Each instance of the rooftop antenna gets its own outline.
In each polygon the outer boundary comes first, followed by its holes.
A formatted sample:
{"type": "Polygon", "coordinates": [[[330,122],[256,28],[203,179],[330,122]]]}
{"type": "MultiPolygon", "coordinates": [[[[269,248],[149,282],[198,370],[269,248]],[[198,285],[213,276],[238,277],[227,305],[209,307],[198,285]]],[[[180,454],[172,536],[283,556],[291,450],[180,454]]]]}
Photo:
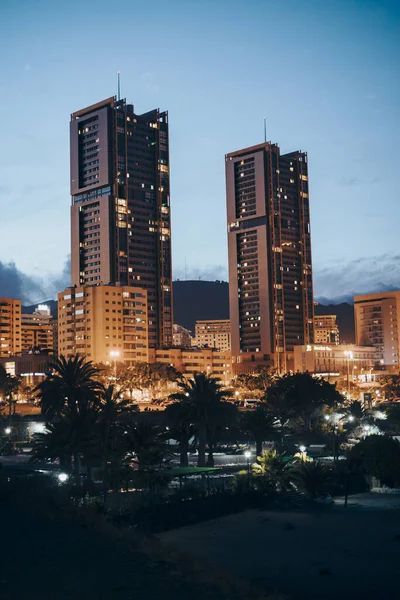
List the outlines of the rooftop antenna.
{"type": "Polygon", "coordinates": [[[119,102],[120,100],[120,71],[117,72],[118,86],[118,94],[117,98],[119,102]]]}
{"type": "Polygon", "coordinates": [[[266,117],[264,117],[264,142],[267,143],[267,139],[266,126],[266,117]]]}

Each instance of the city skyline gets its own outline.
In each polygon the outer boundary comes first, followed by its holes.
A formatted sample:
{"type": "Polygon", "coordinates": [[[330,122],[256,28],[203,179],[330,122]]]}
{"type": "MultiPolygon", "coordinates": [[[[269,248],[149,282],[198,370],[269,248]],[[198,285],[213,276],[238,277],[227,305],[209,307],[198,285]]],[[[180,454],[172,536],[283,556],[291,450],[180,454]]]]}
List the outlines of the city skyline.
{"type": "MultiPolygon", "coordinates": [[[[224,154],[236,149],[263,142],[263,117],[267,116],[267,138],[287,152],[296,147],[308,151],[310,175],[315,297],[335,297],[400,285],[397,250],[395,142],[399,125],[396,104],[398,98],[399,8],[394,2],[326,2],[323,9],[312,2],[287,2],[284,8],[276,3],[250,2],[242,13],[224,10],[224,3],[183,6],[178,16],[165,15],[168,37],[165,46],[157,38],[158,24],[150,36],[136,25],[148,23],[152,13],[147,9],[136,10],[132,54],[94,44],[95,58],[91,79],[84,64],[79,62],[80,44],[86,34],[83,21],[90,8],[80,9],[80,25],[75,22],[74,1],[66,8],[54,7],[50,2],[25,2],[23,14],[13,8],[14,3],[4,2],[0,8],[3,50],[8,50],[11,58],[4,70],[2,106],[11,104],[19,119],[5,119],[0,150],[1,204],[0,286],[12,288],[3,292],[36,301],[47,299],[66,286],[68,269],[61,273],[69,252],[68,117],[71,112],[116,93],[116,70],[122,71],[122,95],[141,112],[154,105],[169,111],[171,132],[172,257],[174,278],[191,278],[227,279],[227,246],[225,220],[224,154]],[[274,61],[266,60],[278,43],[279,52],[274,61]],[[68,27],[74,27],[74,45],[69,42],[68,27]],[[140,63],[137,59],[139,47],[147,49],[140,63]],[[340,49],[336,44],[338,27],[342,33],[340,49]],[[242,36],[241,22],[247,26],[242,36]],[[46,51],[51,42],[52,54],[46,51]]],[[[95,26],[106,27],[106,5],[100,2],[95,26]]],[[[120,30],[129,26],[129,4],[123,4],[127,14],[120,30]]]]}

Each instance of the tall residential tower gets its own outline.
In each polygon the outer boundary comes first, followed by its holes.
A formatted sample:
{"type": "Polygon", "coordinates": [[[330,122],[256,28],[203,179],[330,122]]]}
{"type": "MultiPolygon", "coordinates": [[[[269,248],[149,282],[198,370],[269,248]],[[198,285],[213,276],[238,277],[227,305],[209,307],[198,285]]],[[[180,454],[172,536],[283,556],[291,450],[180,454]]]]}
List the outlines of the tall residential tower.
{"type": "Polygon", "coordinates": [[[113,285],[141,287],[147,290],[149,347],[172,346],[172,293],[168,115],[156,109],[141,115],[135,114],[133,104],[112,97],[71,114],[70,132],[71,170],[71,286],[96,285],[113,285]]]}
{"type": "Polygon", "coordinates": [[[234,152],[226,155],[226,187],[227,201],[231,343],[232,355],[237,370],[249,370],[253,366],[238,363],[274,363],[280,372],[293,367],[293,346],[313,343],[313,298],[308,181],[307,154],[299,151],[281,155],[278,145],[265,143],[234,152]]]}

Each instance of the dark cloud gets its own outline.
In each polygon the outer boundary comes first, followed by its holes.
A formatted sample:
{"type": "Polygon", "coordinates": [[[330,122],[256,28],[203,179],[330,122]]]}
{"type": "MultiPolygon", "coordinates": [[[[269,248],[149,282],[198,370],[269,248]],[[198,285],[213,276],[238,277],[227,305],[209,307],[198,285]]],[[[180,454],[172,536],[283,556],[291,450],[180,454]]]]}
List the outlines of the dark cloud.
{"type": "Polygon", "coordinates": [[[375,257],[361,258],[350,261],[348,263],[330,264],[323,268],[319,267],[314,267],[314,293],[317,300],[325,303],[328,299],[336,303],[352,300],[354,295],[368,293],[375,293],[400,289],[400,256],[396,255],[383,254],[375,257]]]}
{"type": "Polygon", "coordinates": [[[70,282],[70,258],[68,257],[61,273],[55,276],[51,275],[39,277],[28,275],[19,270],[14,262],[5,263],[0,260],[0,297],[8,297],[21,299],[23,304],[31,304],[57,298],[57,292],[62,291],[70,282]]]}

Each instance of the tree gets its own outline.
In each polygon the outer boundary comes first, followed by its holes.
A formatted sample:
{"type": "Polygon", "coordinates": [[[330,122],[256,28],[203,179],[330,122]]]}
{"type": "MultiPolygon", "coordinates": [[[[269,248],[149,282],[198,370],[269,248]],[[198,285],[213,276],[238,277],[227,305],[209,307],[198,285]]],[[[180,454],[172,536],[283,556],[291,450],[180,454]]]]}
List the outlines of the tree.
{"type": "Polygon", "coordinates": [[[364,415],[364,410],[361,402],[356,400],[354,400],[349,404],[348,409],[349,414],[356,419],[361,419],[364,415]]]}
{"type": "Polygon", "coordinates": [[[287,374],[278,379],[267,395],[269,402],[276,405],[276,398],[285,405],[286,418],[293,418],[295,415],[301,418],[306,429],[311,430],[313,419],[321,413],[323,407],[334,407],[343,402],[344,398],[337,390],[335,385],[330,383],[322,378],[316,378],[307,372],[303,373],[287,374]]]}
{"type": "Polygon", "coordinates": [[[230,396],[230,391],[223,388],[220,380],[205,373],[198,373],[192,378],[186,381],[182,380],[177,382],[180,392],[173,394],[170,397],[188,405],[190,412],[192,421],[195,427],[198,444],[198,466],[203,468],[206,464],[206,448],[207,442],[209,439],[211,456],[209,462],[212,462],[212,449],[214,441],[213,437],[218,427],[226,415],[231,416],[234,411],[236,415],[236,408],[224,399],[230,396]]]}
{"type": "Polygon", "coordinates": [[[95,427],[95,432],[97,451],[103,466],[103,479],[107,486],[110,482],[113,489],[117,489],[120,479],[122,465],[126,457],[127,452],[125,436],[126,422],[132,415],[138,411],[138,407],[132,404],[127,400],[121,400],[119,392],[114,392],[114,385],[102,388],[99,400],[99,407],[95,427]]]}
{"type": "Polygon", "coordinates": [[[386,411],[388,428],[392,431],[396,433],[400,433],[400,403],[396,402],[391,404],[387,407],[386,411]]]}
{"type": "Polygon", "coordinates": [[[127,424],[126,430],[126,442],[128,451],[134,454],[139,470],[153,469],[162,463],[167,453],[164,432],[157,426],[150,423],[147,420],[141,419],[134,423],[127,424]]]}
{"type": "Polygon", "coordinates": [[[265,403],[260,403],[253,409],[248,411],[242,415],[241,424],[242,431],[254,441],[256,445],[256,455],[258,456],[262,454],[263,443],[269,434],[274,430],[274,426],[276,422],[276,418],[271,413],[265,403]]]}
{"type": "Polygon", "coordinates": [[[42,412],[46,417],[53,418],[56,416],[60,417],[66,408],[73,414],[84,410],[89,404],[94,402],[101,388],[101,384],[94,378],[99,372],[89,360],[87,363],[85,357],[77,354],[73,357],[68,358],[61,356],[49,365],[53,371],[47,378],[36,387],[41,406],[42,412]]]}
{"type": "Polygon", "coordinates": [[[289,477],[289,469],[288,464],[284,461],[283,456],[275,450],[268,450],[263,452],[257,456],[257,461],[252,466],[252,472],[254,476],[266,478],[276,491],[280,492],[288,490],[290,486],[289,477]]]}
{"type": "Polygon", "coordinates": [[[395,486],[400,485],[400,443],[396,440],[387,436],[381,435],[370,435],[353,447],[349,453],[349,463],[357,466],[366,474],[375,477],[388,486],[395,486]]]}
{"type": "Polygon", "coordinates": [[[93,430],[96,419],[96,414],[99,404],[99,396],[101,389],[101,384],[94,378],[98,372],[91,362],[86,362],[84,357],[78,354],[71,358],[60,357],[51,364],[53,371],[46,379],[37,386],[42,412],[48,419],[56,422],[64,419],[69,422],[71,437],[68,447],[73,455],[74,472],[77,481],[79,481],[79,467],[80,457],[84,458],[87,468],[88,479],[91,479],[91,470],[94,451],[93,442],[93,430]]]}
{"type": "Polygon", "coordinates": [[[332,482],[332,470],[319,461],[300,461],[292,470],[291,476],[292,480],[307,497],[311,499],[315,499],[320,496],[324,495],[328,491],[329,487],[332,482]]]}
{"type": "Polygon", "coordinates": [[[0,393],[3,397],[3,399],[7,402],[8,406],[9,417],[11,417],[13,410],[13,406],[15,411],[15,401],[13,400],[13,396],[18,390],[21,384],[21,381],[19,377],[13,376],[7,373],[3,365],[0,365],[0,393]]]}
{"type": "Polygon", "coordinates": [[[243,373],[238,375],[235,382],[237,386],[249,392],[256,392],[265,394],[267,390],[271,387],[276,378],[276,371],[268,366],[258,366],[256,373],[252,374],[243,373]]]}
{"type": "Polygon", "coordinates": [[[195,431],[193,421],[192,419],[193,413],[191,405],[188,402],[183,401],[179,402],[175,402],[166,407],[165,412],[169,428],[168,434],[170,438],[178,441],[180,453],[180,467],[188,467],[188,462],[189,442],[195,431]]]}
{"type": "Polygon", "coordinates": [[[400,375],[387,375],[381,379],[381,384],[383,387],[385,393],[386,399],[391,400],[395,400],[400,398],[400,375]]]}

